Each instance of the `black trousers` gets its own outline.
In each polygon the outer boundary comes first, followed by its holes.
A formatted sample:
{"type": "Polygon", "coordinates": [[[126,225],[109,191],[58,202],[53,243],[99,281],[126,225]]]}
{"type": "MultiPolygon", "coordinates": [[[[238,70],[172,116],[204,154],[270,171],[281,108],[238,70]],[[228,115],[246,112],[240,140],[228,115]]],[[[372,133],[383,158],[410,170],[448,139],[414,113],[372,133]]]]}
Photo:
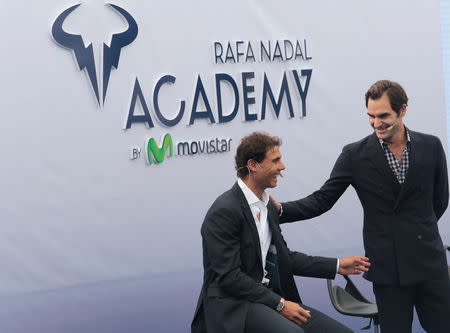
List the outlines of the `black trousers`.
{"type": "Polygon", "coordinates": [[[350,333],[354,332],[345,326],[324,314],[310,307],[300,304],[305,309],[310,311],[311,317],[306,323],[300,326],[284,317],[279,313],[273,309],[265,305],[258,303],[250,303],[245,325],[245,333],[271,333],[275,332],[290,333],[350,333]]]}
{"type": "Polygon", "coordinates": [[[450,281],[448,277],[443,279],[427,281],[414,285],[405,287],[374,284],[373,288],[380,316],[380,324],[382,333],[411,333],[413,317],[413,308],[415,307],[420,322],[425,331],[429,333],[450,333],[450,281]]]}

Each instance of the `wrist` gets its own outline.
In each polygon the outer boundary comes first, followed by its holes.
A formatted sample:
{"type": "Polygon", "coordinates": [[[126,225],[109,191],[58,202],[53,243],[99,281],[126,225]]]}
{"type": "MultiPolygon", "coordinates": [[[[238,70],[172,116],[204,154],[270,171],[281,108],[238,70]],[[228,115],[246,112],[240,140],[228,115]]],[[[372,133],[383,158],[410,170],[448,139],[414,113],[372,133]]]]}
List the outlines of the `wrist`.
{"type": "Polygon", "coordinates": [[[283,309],[285,305],[285,299],[283,298],[281,298],[276,308],[276,311],[281,312],[283,309]]]}

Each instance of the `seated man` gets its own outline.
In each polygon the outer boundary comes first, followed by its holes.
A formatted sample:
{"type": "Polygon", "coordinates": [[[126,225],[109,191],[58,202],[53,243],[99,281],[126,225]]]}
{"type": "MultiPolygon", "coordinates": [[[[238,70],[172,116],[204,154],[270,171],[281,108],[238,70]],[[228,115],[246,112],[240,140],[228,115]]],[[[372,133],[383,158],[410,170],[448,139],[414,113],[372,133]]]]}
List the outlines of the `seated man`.
{"type": "Polygon", "coordinates": [[[255,132],[242,139],[235,157],[238,180],[232,188],[217,198],[207,213],[201,229],[203,245],[204,282],[192,324],[192,332],[225,333],[250,333],[281,332],[285,333],[352,332],[348,328],[322,313],[303,304],[297,290],[293,275],[326,278],[334,278],[337,271],[342,274],[358,274],[369,269],[368,257],[354,256],[339,259],[310,256],[289,250],[282,236],[276,207],[270,200],[265,189],[277,186],[277,178],[285,167],[282,161],[279,147],[282,141],[278,138],[255,132]]]}

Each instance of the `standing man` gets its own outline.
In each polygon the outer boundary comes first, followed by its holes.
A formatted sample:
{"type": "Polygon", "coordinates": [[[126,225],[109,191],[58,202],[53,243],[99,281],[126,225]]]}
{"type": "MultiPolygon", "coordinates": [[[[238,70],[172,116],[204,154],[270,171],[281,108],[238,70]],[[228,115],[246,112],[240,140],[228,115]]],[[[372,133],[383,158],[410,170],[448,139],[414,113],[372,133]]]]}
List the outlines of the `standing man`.
{"type": "Polygon", "coordinates": [[[434,136],[412,131],[404,126],[403,119],[406,113],[408,98],[403,88],[396,82],[381,80],[372,85],[365,95],[370,125],[374,128],[374,133],[357,142],[345,146],[334,167],[329,178],[319,190],[300,200],[282,204],[281,222],[290,222],[315,217],[329,210],[350,184],[355,188],[364,210],[363,236],[366,255],[371,259],[372,267],[365,277],[372,282],[380,317],[382,333],[411,333],[414,306],[422,326],[429,333],[450,333],[450,286],[445,251],[438,229],[437,222],[447,208],[449,196],[446,159],[440,140],[434,136]]]}
{"type": "Polygon", "coordinates": [[[297,290],[293,275],[327,278],[334,278],[337,271],[342,274],[357,274],[368,270],[369,263],[367,257],[353,256],[340,259],[308,256],[302,253],[290,251],[283,238],[279,224],[279,217],[275,206],[269,199],[266,189],[277,186],[277,178],[285,167],[281,160],[280,139],[261,133],[254,133],[242,139],[235,157],[238,179],[232,188],[217,198],[207,213],[201,229],[203,244],[204,281],[192,325],[192,332],[225,333],[271,333],[275,332],[292,333],[317,333],[322,332],[345,333],[351,332],[348,328],[322,313],[303,304],[297,290]]]}

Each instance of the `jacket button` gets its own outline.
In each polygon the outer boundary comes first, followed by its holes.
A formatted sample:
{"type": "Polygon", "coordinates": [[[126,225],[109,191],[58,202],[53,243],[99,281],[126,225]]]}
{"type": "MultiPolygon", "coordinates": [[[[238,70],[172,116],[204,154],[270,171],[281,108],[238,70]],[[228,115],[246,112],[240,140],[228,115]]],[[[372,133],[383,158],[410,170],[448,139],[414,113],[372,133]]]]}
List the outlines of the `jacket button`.
{"type": "Polygon", "coordinates": [[[422,235],[418,235],[417,238],[419,240],[423,239],[422,238],[422,235]]]}

